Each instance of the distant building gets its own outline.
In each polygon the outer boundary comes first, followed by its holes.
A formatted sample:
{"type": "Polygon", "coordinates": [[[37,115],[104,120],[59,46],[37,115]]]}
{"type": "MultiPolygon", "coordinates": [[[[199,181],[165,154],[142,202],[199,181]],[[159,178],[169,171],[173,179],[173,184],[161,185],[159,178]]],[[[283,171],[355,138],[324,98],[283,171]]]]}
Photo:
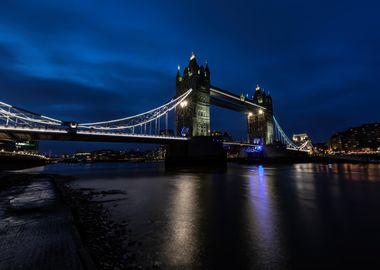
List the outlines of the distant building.
{"type": "Polygon", "coordinates": [[[215,130],[211,131],[211,136],[215,137],[219,137],[223,139],[224,142],[229,142],[233,141],[233,138],[229,133],[215,130]]]}
{"type": "Polygon", "coordinates": [[[336,152],[343,152],[347,153],[354,152],[380,152],[380,123],[373,123],[371,124],[365,124],[358,127],[349,128],[348,130],[334,134],[330,139],[329,145],[331,151],[336,152]]]}
{"type": "Polygon", "coordinates": [[[38,152],[38,141],[22,141],[4,140],[0,140],[0,150],[7,151],[16,151],[32,153],[37,154],[38,152]]]}
{"type": "Polygon", "coordinates": [[[93,155],[89,152],[77,152],[74,154],[74,158],[78,161],[83,162],[83,161],[87,161],[91,160],[91,155],[93,155]]]}
{"type": "Polygon", "coordinates": [[[39,143],[38,141],[23,141],[21,142],[17,142],[15,143],[17,152],[18,151],[22,151],[30,153],[38,153],[38,149],[39,143]]]}
{"type": "Polygon", "coordinates": [[[308,137],[307,133],[302,133],[300,134],[293,134],[292,140],[294,140],[292,141],[298,145],[301,145],[307,141],[309,141],[309,135],[308,137]]]}
{"type": "Polygon", "coordinates": [[[223,134],[223,139],[225,142],[229,142],[233,141],[233,138],[229,133],[225,132],[223,134]]]}
{"type": "Polygon", "coordinates": [[[329,146],[327,143],[313,143],[313,152],[317,154],[328,154],[329,146]]]}
{"type": "Polygon", "coordinates": [[[145,157],[146,160],[157,160],[155,161],[163,160],[165,159],[166,151],[166,145],[160,145],[159,148],[149,151],[146,152],[145,157]]]}
{"type": "Polygon", "coordinates": [[[0,151],[14,151],[16,150],[16,146],[14,141],[8,140],[0,140],[0,151]]]}

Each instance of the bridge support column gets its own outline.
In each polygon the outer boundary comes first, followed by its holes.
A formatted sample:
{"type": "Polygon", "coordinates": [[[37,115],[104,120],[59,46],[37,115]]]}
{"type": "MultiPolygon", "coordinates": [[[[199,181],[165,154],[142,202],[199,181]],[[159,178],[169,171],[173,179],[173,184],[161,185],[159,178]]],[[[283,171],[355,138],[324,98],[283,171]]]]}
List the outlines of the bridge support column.
{"type": "Polygon", "coordinates": [[[184,70],[183,75],[180,74],[180,70],[178,69],[176,80],[176,96],[178,97],[190,89],[192,89],[192,93],[188,97],[176,110],[176,135],[185,137],[200,136],[210,136],[210,74],[207,62],[205,67],[199,66],[193,52],[188,65],[184,70]]]}
{"type": "Polygon", "coordinates": [[[249,143],[259,144],[263,144],[265,145],[273,143],[274,134],[273,115],[273,111],[272,100],[271,96],[258,86],[257,85],[253,100],[254,103],[262,107],[263,108],[258,108],[253,111],[248,113],[247,117],[248,117],[247,121],[248,137],[249,143]]]}
{"type": "Polygon", "coordinates": [[[223,147],[223,143],[222,141],[210,136],[196,136],[187,141],[178,141],[168,144],[166,149],[165,164],[166,168],[196,167],[215,168],[226,168],[227,164],[226,152],[223,147]]]}

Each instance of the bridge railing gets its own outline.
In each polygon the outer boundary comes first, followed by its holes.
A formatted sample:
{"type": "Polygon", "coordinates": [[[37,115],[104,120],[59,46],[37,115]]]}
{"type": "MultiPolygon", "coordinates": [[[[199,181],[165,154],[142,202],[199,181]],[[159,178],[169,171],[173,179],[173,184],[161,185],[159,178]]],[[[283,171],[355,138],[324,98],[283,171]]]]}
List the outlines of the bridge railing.
{"type": "Polygon", "coordinates": [[[14,129],[25,130],[29,129],[40,130],[55,130],[58,132],[64,131],[69,132],[83,132],[87,131],[93,134],[113,134],[117,135],[126,134],[136,134],[140,136],[151,136],[176,137],[168,134],[169,120],[169,112],[173,111],[179,105],[191,94],[192,90],[191,88],[182,95],[171,100],[163,105],[143,113],[131,116],[113,120],[100,122],[87,123],[65,122],[45,116],[24,110],[8,104],[0,102],[0,124],[5,130],[14,129]],[[166,132],[159,134],[164,127],[166,132]]]}
{"type": "Polygon", "coordinates": [[[42,125],[49,126],[58,126],[62,125],[62,121],[28,111],[2,102],[0,102],[0,123],[6,126],[10,125],[17,126],[37,127],[42,125]]]}
{"type": "Polygon", "coordinates": [[[161,118],[165,118],[165,126],[167,130],[168,124],[168,113],[176,108],[180,104],[189,96],[193,89],[189,89],[189,90],[180,96],[172,100],[161,106],[143,113],[123,118],[107,121],[88,123],[82,123],[78,124],[78,127],[81,128],[97,130],[119,130],[132,131],[133,134],[135,129],[141,128],[140,132],[143,133],[143,128],[145,133],[146,133],[153,128],[156,130],[160,130],[161,118]]]}
{"type": "Polygon", "coordinates": [[[274,135],[275,139],[285,144],[288,150],[292,150],[301,151],[310,152],[309,148],[312,147],[311,143],[310,141],[306,141],[301,145],[297,145],[288,137],[279,124],[276,118],[273,115],[274,127],[274,135]]]}

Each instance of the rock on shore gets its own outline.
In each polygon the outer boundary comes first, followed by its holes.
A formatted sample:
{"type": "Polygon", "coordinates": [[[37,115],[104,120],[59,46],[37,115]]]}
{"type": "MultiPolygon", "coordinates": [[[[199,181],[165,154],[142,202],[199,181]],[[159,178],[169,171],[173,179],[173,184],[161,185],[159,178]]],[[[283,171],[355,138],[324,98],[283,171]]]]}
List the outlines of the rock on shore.
{"type": "MultiPolygon", "coordinates": [[[[136,254],[128,252],[127,247],[122,244],[128,242],[127,229],[127,225],[125,221],[118,224],[108,219],[107,210],[103,207],[101,203],[94,201],[93,198],[99,194],[93,191],[84,189],[80,190],[71,189],[66,183],[67,179],[60,178],[56,178],[56,185],[66,204],[69,205],[73,214],[75,223],[78,229],[84,244],[86,246],[98,269],[140,269],[136,264],[136,254]]],[[[108,191],[114,193],[117,191],[108,191]]]]}

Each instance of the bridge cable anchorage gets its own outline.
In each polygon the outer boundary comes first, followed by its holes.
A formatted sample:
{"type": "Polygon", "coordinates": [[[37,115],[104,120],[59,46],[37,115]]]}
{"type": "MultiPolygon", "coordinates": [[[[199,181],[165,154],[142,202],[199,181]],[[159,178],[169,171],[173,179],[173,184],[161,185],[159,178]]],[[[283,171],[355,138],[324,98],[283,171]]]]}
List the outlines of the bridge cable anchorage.
{"type": "Polygon", "coordinates": [[[62,121],[45,116],[28,111],[8,104],[6,103],[0,102],[0,125],[11,126],[20,126],[35,127],[58,126],[62,126],[62,121]]]}
{"type": "Polygon", "coordinates": [[[310,152],[310,149],[309,149],[312,145],[310,141],[308,140],[301,145],[299,146],[297,145],[290,139],[289,138],[283,130],[274,116],[273,117],[273,118],[275,126],[275,133],[277,137],[276,139],[281,141],[282,143],[286,144],[287,149],[290,150],[302,151],[306,152],[310,152]]]}
{"type": "Polygon", "coordinates": [[[82,123],[78,124],[78,128],[82,128],[100,130],[122,130],[142,125],[156,121],[156,129],[155,131],[158,135],[159,131],[157,129],[157,120],[158,122],[158,129],[160,126],[160,118],[170,111],[174,109],[182,102],[187,98],[192,91],[192,88],[185,92],[185,93],[161,106],[143,113],[123,118],[107,121],[98,122],[90,123],[82,123]]]}

